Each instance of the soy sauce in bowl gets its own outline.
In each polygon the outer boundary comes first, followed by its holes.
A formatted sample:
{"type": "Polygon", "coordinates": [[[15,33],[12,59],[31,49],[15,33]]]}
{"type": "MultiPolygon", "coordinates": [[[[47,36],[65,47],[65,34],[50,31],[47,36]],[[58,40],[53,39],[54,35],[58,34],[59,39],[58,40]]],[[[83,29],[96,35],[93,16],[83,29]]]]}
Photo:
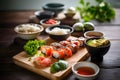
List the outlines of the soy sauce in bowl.
{"type": "Polygon", "coordinates": [[[95,74],[94,68],[93,70],[91,67],[85,67],[87,66],[83,67],[79,67],[77,70],[77,73],[81,75],[91,75],[95,74]]]}
{"type": "Polygon", "coordinates": [[[100,70],[98,66],[95,64],[91,62],[83,61],[79,61],[81,62],[78,62],[73,65],[72,64],[72,69],[73,73],[75,76],[77,78],[81,80],[92,80],[96,78],[100,70]]]}

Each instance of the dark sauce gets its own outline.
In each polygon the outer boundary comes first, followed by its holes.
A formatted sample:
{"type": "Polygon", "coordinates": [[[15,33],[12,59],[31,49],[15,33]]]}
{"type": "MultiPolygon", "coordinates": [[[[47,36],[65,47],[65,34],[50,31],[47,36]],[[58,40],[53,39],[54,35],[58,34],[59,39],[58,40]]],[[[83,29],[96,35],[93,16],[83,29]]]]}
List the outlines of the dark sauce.
{"type": "Polygon", "coordinates": [[[87,35],[91,38],[99,38],[101,36],[93,35],[87,35]]]}
{"type": "Polygon", "coordinates": [[[93,69],[89,67],[81,67],[77,69],[77,73],[81,75],[91,75],[95,74],[95,73],[94,69],[93,69]]]}

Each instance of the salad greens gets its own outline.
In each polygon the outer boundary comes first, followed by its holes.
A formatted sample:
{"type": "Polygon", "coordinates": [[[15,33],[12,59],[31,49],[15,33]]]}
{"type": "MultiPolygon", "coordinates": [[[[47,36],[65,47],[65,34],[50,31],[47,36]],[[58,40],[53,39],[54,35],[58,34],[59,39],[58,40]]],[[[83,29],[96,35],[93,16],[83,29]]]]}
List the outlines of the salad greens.
{"type": "Polygon", "coordinates": [[[24,50],[28,55],[33,56],[36,54],[37,54],[38,49],[43,45],[45,45],[45,41],[43,40],[29,40],[24,46],[24,50]]]}
{"type": "Polygon", "coordinates": [[[90,2],[85,2],[84,0],[80,0],[79,3],[81,6],[82,7],[78,6],[75,8],[80,12],[81,18],[85,21],[89,21],[94,19],[101,22],[108,21],[109,21],[115,18],[115,10],[111,7],[109,3],[108,3],[103,0],[95,0],[97,4],[98,5],[91,5],[90,2]]]}

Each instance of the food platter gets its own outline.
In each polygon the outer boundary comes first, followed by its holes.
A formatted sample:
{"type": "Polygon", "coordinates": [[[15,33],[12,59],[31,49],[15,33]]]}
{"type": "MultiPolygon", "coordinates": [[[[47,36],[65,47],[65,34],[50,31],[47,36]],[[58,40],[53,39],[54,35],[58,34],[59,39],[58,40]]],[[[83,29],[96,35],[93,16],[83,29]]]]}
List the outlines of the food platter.
{"type": "MultiPolygon", "coordinates": [[[[13,55],[13,59],[14,63],[20,66],[29,70],[38,74],[47,78],[51,80],[60,80],[70,73],[71,72],[71,68],[73,64],[79,61],[82,61],[88,58],[89,56],[89,55],[85,47],[81,47],[80,49],[79,47],[79,50],[69,58],[65,59],[69,64],[68,68],[64,70],[60,71],[56,73],[51,73],[50,71],[50,67],[41,68],[37,68],[34,64],[35,63],[31,60],[30,62],[29,59],[29,58],[24,51],[21,52],[14,56],[13,55]]],[[[52,39],[48,37],[49,38],[45,39],[46,43],[49,44],[55,41],[53,40],[52,39]]],[[[75,38],[71,36],[70,36],[69,38],[75,38]]]]}

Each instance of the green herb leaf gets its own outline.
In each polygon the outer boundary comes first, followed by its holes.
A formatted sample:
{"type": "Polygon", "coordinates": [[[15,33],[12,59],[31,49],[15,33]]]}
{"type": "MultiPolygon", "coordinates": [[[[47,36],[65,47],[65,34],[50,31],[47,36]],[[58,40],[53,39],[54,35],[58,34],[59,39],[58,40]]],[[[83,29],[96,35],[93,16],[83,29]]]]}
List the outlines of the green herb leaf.
{"type": "Polygon", "coordinates": [[[114,19],[116,14],[115,15],[115,10],[111,7],[109,3],[108,3],[103,0],[96,0],[97,5],[93,6],[92,4],[91,6],[89,2],[85,2],[84,0],[80,0],[79,3],[81,6],[82,4],[82,7],[78,6],[77,5],[76,10],[80,12],[81,17],[86,23],[86,21],[95,20],[102,22],[106,21],[110,21],[110,20],[114,19]]]}
{"type": "Polygon", "coordinates": [[[84,0],[80,0],[79,3],[83,5],[85,4],[84,0]]]}
{"type": "Polygon", "coordinates": [[[41,40],[40,41],[38,40],[29,40],[24,46],[24,50],[28,55],[32,56],[36,54],[37,54],[37,52],[39,48],[40,47],[45,44],[45,41],[41,40]]]}

